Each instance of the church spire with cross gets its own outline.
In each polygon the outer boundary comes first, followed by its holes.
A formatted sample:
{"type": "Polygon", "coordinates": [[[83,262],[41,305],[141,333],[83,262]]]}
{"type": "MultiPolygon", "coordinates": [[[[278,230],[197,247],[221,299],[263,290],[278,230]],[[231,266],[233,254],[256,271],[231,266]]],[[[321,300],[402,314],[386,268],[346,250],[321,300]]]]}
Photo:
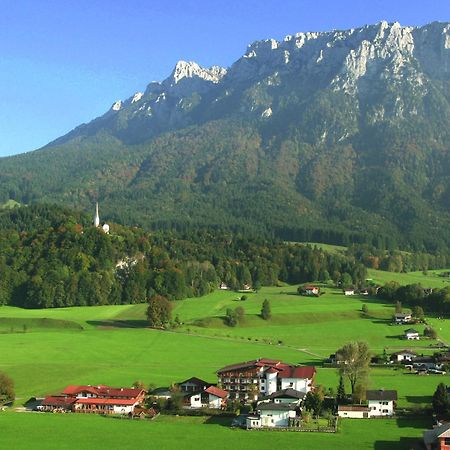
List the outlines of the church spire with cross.
{"type": "Polygon", "coordinates": [[[98,208],[98,201],[96,204],[96,211],[94,219],[94,225],[95,227],[99,227],[100,223],[99,213],[98,208]]]}

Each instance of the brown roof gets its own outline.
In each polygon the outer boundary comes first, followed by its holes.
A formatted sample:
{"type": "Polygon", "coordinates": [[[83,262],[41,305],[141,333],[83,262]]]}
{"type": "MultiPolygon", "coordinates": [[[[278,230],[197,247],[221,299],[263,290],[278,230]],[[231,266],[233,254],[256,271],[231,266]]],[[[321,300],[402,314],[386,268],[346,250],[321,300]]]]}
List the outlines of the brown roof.
{"type": "Polygon", "coordinates": [[[280,371],[280,378],[292,378],[311,379],[315,376],[316,370],[314,366],[287,366],[280,371]]]}
{"type": "Polygon", "coordinates": [[[135,404],[139,401],[135,398],[127,399],[121,398],[123,399],[103,398],[79,398],[81,399],[76,399],[75,403],[78,404],[88,404],[113,405],[126,405],[130,406],[135,404]]]}
{"type": "Polygon", "coordinates": [[[369,410],[370,409],[366,406],[360,405],[339,405],[338,407],[338,411],[355,411],[368,412],[369,410]]]}
{"type": "Polygon", "coordinates": [[[219,373],[236,370],[240,369],[244,369],[256,367],[263,367],[267,366],[272,367],[283,364],[280,360],[274,360],[266,358],[261,358],[259,359],[253,360],[245,362],[238,363],[226,366],[218,370],[217,373],[219,373]]]}
{"type": "Polygon", "coordinates": [[[104,385],[94,386],[81,386],[71,385],[64,389],[63,394],[71,396],[75,396],[82,392],[86,392],[90,393],[99,397],[106,397],[129,398],[133,398],[145,394],[145,390],[138,388],[115,388],[104,385]]]}
{"type": "Polygon", "coordinates": [[[46,396],[40,405],[47,406],[66,407],[71,405],[77,400],[74,398],[69,398],[62,396],[46,396]]]}
{"type": "Polygon", "coordinates": [[[396,401],[397,399],[397,391],[395,390],[367,390],[366,393],[366,399],[369,400],[390,401],[396,401]]]}

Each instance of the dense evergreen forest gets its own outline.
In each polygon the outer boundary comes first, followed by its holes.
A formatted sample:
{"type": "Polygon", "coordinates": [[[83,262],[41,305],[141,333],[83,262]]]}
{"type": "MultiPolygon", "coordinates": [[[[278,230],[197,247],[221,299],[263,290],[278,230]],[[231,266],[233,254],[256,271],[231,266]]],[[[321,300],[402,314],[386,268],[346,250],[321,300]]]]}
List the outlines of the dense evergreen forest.
{"type": "Polygon", "coordinates": [[[366,268],[352,256],[328,254],[318,248],[221,230],[161,231],[148,233],[141,229],[112,224],[110,235],[92,226],[89,216],[55,206],[36,205],[1,211],[0,216],[0,303],[30,308],[139,303],[156,294],[165,296],[172,300],[205,295],[218,287],[219,283],[224,282],[232,289],[241,289],[246,283],[256,288],[262,285],[273,285],[279,282],[299,283],[313,280],[346,279],[357,285],[365,280],[366,268]]]}

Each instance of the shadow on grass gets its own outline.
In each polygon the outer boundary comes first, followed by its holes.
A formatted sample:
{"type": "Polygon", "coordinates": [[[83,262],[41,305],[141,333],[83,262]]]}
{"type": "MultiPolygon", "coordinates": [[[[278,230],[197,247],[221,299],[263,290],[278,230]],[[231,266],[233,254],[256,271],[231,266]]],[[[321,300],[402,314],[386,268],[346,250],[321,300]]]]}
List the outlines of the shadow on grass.
{"type": "Polygon", "coordinates": [[[376,441],[374,445],[374,450],[398,450],[402,449],[407,450],[423,450],[423,445],[422,441],[418,438],[403,437],[396,441],[376,441]]]}
{"type": "Polygon", "coordinates": [[[409,403],[422,404],[430,404],[432,399],[432,397],[430,396],[413,396],[407,395],[406,398],[409,403]]]}
{"type": "Polygon", "coordinates": [[[146,328],[149,326],[147,321],[143,320],[108,320],[98,321],[92,320],[87,322],[88,324],[99,327],[114,328],[146,328]]]}
{"type": "Polygon", "coordinates": [[[231,426],[232,418],[230,417],[210,416],[205,420],[204,424],[209,425],[217,425],[229,428],[231,426]]]}

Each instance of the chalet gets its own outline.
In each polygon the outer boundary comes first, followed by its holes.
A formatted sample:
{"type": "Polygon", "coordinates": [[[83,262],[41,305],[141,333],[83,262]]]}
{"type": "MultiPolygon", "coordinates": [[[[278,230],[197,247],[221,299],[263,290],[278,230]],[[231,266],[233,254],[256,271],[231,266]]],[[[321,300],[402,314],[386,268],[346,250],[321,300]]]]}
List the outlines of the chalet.
{"type": "Polygon", "coordinates": [[[201,391],[195,392],[191,392],[185,395],[184,400],[185,405],[189,408],[200,408],[221,409],[226,406],[226,400],[228,397],[228,392],[215,386],[210,386],[205,389],[201,391]]]}
{"type": "Polygon", "coordinates": [[[300,295],[307,296],[318,296],[320,293],[320,288],[312,285],[305,285],[307,286],[302,286],[299,290],[300,295]]]}
{"type": "Polygon", "coordinates": [[[368,418],[370,410],[368,406],[360,405],[338,405],[338,416],[345,418],[368,418]]]}
{"type": "Polygon", "coordinates": [[[248,284],[244,284],[242,287],[242,291],[251,291],[252,289],[252,287],[248,284]]]}
{"type": "Polygon", "coordinates": [[[155,418],[158,414],[158,412],[153,408],[148,408],[136,407],[133,412],[128,414],[129,417],[134,419],[136,418],[140,419],[144,419],[146,418],[151,419],[155,418]]]}
{"type": "Polygon", "coordinates": [[[143,402],[145,398],[146,391],[139,388],[115,388],[104,385],[94,386],[71,386],[66,387],[60,396],[50,396],[45,398],[38,409],[42,411],[56,411],[61,412],[70,411],[78,413],[119,414],[128,414],[133,413],[135,408],[143,402]]]}
{"type": "Polygon", "coordinates": [[[412,315],[409,313],[395,313],[394,318],[394,322],[397,324],[401,324],[410,323],[412,320],[412,315]]]}
{"type": "Polygon", "coordinates": [[[73,406],[73,412],[78,413],[114,414],[126,414],[133,413],[134,410],[142,401],[135,398],[90,398],[77,398],[73,406]]]}
{"type": "Polygon", "coordinates": [[[221,282],[219,286],[219,289],[222,290],[229,290],[229,288],[225,282],[221,282]]]}
{"type": "Polygon", "coordinates": [[[419,332],[417,330],[413,329],[408,329],[404,331],[404,338],[408,340],[419,340],[420,338],[419,332]]]}
{"type": "Polygon", "coordinates": [[[200,379],[195,377],[192,377],[180,383],[176,383],[182,393],[191,393],[198,392],[202,391],[212,385],[212,384],[200,379]]]}
{"type": "Polygon", "coordinates": [[[256,428],[267,427],[271,428],[278,427],[289,427],[291,420],[297,417],[296,407],[288,403],[276,403],[270,402],[268,403],[261,403],[256,407],[257,415],[250,415],[247,419],[247,428],[256,428]]]}
{"type": "Polygon", "coordinates": [[[248,399],[251,395],[255,398],[260,394],[268,396],[277,391],[290,388],[305,393],[309,392],[313,386],[316,369],[312,366],[295,366],[284,363],[278,360],[264,358],[259,359],[227,366],[217,371],[220,385],[230,393],[230,398],[235,399],[248,399]]]}
{"type": "Polygon", "coordinates": [[[369,413],[369,417],[379,417],[392,416],[396,405],[397,397],[397,390],[367,390],[366,393],[366,398],[368,402],[369,413]]]}
{"type": "Polygon", "coordinates": [[[427,450],[450,450],[450,422],[437,427],[432,430],[428,430],[424,432],[423,438],[425,446],[427,450]]]}
{"type": "Polygon", "coordinates": [[[265,397],[263,397],[259,404],[266,402],[295,404],[295,405],[299,406],[304,398],[305,398],[306,394],[305,392],[302,392],[289,388],[277,391],[265,397]]]}
{"type": "Polygon", "coordinates": [[[355,290],[352,288],[347,288],[343,290],[344,294],[344,295],[349,296],[355,295],[355,290]]]}
{"type": "Polygon", "coordinates": [[[391,354],[390,360],[393,362],[403,362],[403,363],[407,361],[410,362],[417,358],[417,353],[414,352],[409,350],[403,350],[391,354]]]}

